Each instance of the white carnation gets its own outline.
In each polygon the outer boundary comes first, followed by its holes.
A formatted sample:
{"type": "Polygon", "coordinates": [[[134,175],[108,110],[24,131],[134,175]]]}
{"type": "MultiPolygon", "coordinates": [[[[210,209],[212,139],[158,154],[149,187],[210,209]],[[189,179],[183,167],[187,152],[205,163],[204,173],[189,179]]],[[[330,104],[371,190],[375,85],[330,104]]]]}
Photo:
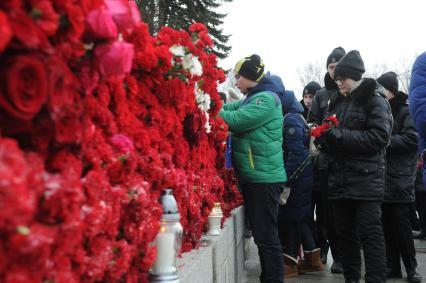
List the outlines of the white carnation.
{"type": "Polygon", "coordinates": [[[184,57],[185,55],[185,50],[183,46],[178,45],[174,45],[170,47],[169,50],[174,56],[184,57]]]}

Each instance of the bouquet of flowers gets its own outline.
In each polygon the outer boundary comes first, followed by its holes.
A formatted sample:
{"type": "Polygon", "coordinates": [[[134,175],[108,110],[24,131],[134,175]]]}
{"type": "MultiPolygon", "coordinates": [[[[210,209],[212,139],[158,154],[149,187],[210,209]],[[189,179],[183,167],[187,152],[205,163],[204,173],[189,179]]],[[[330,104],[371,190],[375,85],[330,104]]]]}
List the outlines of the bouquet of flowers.
{"type": "Polygon", "coordinates": [[[339,129],[337,129],[339,122],[335,114],[326,118],[322,124],[322,125],[311,128],[310,135],[314,138],[313,142],[317,149],[327,152],[331,151],[337,144],[342,135],[339,129]]]}

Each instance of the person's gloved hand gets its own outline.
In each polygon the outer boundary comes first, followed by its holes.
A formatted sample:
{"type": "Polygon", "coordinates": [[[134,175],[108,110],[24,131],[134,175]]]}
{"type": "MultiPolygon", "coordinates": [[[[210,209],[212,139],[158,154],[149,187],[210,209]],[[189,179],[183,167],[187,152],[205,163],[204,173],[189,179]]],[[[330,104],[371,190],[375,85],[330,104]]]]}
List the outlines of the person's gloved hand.
{"type": "Polygon", "coordinates": [[[281,205],[285,205],[290,195],[291,188],[286,186],[285,185],[283,192],[280,194],[279,199],[279,204],[281,205]]]}
{"type": "Polygon", "coordinates": [[[325,134],[324,134],[320,136],[315,138],[313,142],[317,149],[323,152],[329,152],[330,149],[327,143],[325,136],[325,134]]]}
{"type": "Polygon", "coordinates": [[[332,129],[329,129],[323,134],[325,137],[326,142],[328,145],[330,149],[334,149],[340,145],[343,135],[341,129],[334,128],[330,128],[332,129]]]}
{"type": "Polygon", "coordinates": [[[328,153],[332,151],[340,145],[343,135],[341,129],[340,129],[333,128],[329,129],[319,137],[315,138],[314,143],[317,148],[322,151],[328,153]]]}

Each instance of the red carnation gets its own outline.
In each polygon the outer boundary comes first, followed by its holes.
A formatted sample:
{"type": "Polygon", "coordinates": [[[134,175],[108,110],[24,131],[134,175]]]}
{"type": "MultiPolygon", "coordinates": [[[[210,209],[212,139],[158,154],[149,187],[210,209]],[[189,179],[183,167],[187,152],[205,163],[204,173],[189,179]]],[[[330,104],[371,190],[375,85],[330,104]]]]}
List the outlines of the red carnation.
{"type": "Polygon", "coordinates": [[[0,72],[2,79],[0,87],[0,107],[7,111],[10,116],[23,120],[30,120],[38,113],[45,102],[48,95],[48,83],[46,71],[44,65],[38,57],[27,55],[20,55],[11,58],[4,64],[4,68],[0,72]]]}
{"type": "Polygon", "coordinates": [[[51,36],[55,34],[59,25],[59,15],[55,11],[52,6],[51,1],[43,0],[41,1],[33,1],[33,8],[31,12],[31,15],[33,19],[44,33],[48,36],[51,36]]]}
{"type": "Polygon", "coordinates": [[[27,48],[32,49],[40,48],[46,51],[50,51],[51,47],[46,35],[34,24],[34,20],[27,14],[23,10],[18,10],[11,13],[9,20],[10,20],[10,25],[12,29],[14,37],[16,37],[21,44],[27,48]]]}
{"type": "Polygon", "coordinates": [[[339,122],[335,114],[326,118],[322,124],[322,125],[315,127],[312,128],[310,134],[310,135],[314,137],[318,137],[320,136],[330,128],[337,127],[339,124],[339,122]]]}

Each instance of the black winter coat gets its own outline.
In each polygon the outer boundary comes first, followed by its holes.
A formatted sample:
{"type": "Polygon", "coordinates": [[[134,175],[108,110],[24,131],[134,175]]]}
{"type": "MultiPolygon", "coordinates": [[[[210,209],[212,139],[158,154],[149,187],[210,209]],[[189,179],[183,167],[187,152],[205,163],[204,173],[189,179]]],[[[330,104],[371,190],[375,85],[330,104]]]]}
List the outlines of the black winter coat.
{"type": "Polygon", "coordinates": [[[321,125],[325,117],[325,116],[330,98],[339,91],[337,85],[330,76],[328,71],[324,78],[325,87],[324,87],[317,91],[313,99],[310,110],[308,114],[307,121],[308,123],[312,123],[317,125],[321,125]]]}
{"type": "Polygon", "coordinates": [[[328,187],[328,198],[336,199],[383,200],[385,185],[385,162],[386,147],[389,143],[392,130],[392,116],[389,104],[384,96],[384,89],[376,83],[375,79],[362,79],[355,84],[352,90],[346,97],[339,92],[331,98],[327,115],[336,115],[340,123],[336,131],[340,135],[334,146],[328,153],[329,174],[328,187]]]}
{"type": "Polygon", "coordinates": [[[414,123],[410,117],[407,101],[408,97],[404,92],[398,92],[397,96],[389,101],[394,119],[391,140],[387,150],[386,162],[387,166],[387,179],[385,191],[385,202],[396,202],[401,203],[414,202],[414,195],[416,172],[417,157],[418,135],[415,128],[414,123]]]}

